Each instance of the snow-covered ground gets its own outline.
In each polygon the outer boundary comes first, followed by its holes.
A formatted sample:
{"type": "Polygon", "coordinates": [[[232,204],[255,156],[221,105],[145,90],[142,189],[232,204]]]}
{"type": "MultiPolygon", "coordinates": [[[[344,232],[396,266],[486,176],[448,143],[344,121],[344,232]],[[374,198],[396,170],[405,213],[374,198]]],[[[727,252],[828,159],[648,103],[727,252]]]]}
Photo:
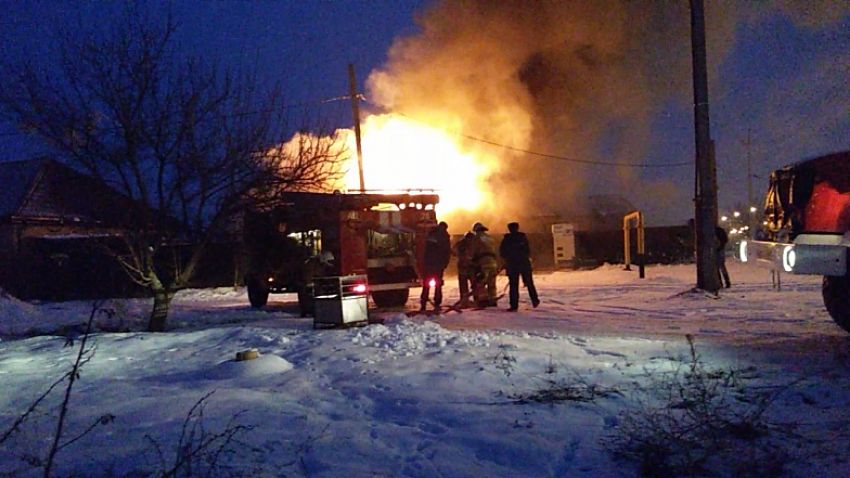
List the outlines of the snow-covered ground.
{"type": "MultiPolygon", "coordinates": [[[[198,440],[241,431],[234,455],[220,455],[218,477],[231,472],[243,476],[407,477],[629,477],[649,473],[670,477],[704,472],[721,476],[849,476],[850,400],[850,341],[823,310],[818,277],[782,275],[781,291],[773,289],[770,272],[729,263],[733,284],[716,298],[691,290],[697,279],[694,265],[647,266],[645,278],[616,266],[535,275],[543,304],[533,310],[523,289],[518,314],[498,309],[409,318],[401,311],[371,312],[384,323],[339,330],[314,330],[312,319],[299,319],[292,295],[274,296],[264,310],[251,310],[243,289],[185,290],[173,302],[168,333],[143,333],[150,301],[109,301],[95,319],[98,329],[85,346],[91,349],[71,393],[62,444],[78,436],[99,419],[108,422],[61,448],[56,456],[55,476],[144,476],[143,472],[163,472],[176,462],[176,449],[190,449],[198,440]],[[260,353],[256,360],[234,361],[236,353],[254,348],[260,353]],[[190,416],[205,432],[183,425],[190,416]],[[624,451],[635,460],[619,459],[616,450],[624,451]],[[196,430],[180,444],[181,431],[196,430]],[[692,358],[688,337],[692,338],[697,359],[692,358]]],[[[2,295],[0,305],[0,474],[41,475],[28,461],[44,457],[54,436],[64,383],[27,415],[28,408],[71,368],[80,348],[62,336],[34,334],[57,331],[74,335],[74,325],[87,321],[92,305],[84,302],[29,304],[2,295]],[[26,413],[26,419],[14,434],[5,434],[26,413]]],[[[458,293],[451,278],[444,292],[449,299],[458,293]]]]}

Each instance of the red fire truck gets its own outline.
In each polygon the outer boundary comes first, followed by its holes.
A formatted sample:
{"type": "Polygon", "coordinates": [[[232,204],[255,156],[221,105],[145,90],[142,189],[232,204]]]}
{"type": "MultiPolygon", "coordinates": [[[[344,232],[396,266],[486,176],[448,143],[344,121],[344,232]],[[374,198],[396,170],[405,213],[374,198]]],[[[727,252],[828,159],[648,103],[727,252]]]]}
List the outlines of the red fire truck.
{"type": "Polygon", "coordinates": [[[764,264],[777,272],[823,275],[822,295],[827,311],[838,325],[850,332],[850,225],[850,150],[801,161],[773,172],[765,202],[764,229],[757,240],[744,240],[739,245],[737,255],[741,261],[751,264],[764,264]]]}
{"type": "Polygon", "coordinates": [[[282,194],[279,205],[269,210],[251,210],[245,213],[243,234],[246,256],[245,280],[252,307],[261,307],[266,304],[270,293],[297,292],[303,281],[302,267],[311,258],[330,252],[334,259],[322,275],[329,276],[366,275],[372,299],[377,307],[400,307],[407,303],[410,288],[421,286],[419,271],[427,233],[436,223],[436,207],[440,196],[427,192],[411,191],[397,194],[371,193],[319,193],[291,192],[282,194]]]}

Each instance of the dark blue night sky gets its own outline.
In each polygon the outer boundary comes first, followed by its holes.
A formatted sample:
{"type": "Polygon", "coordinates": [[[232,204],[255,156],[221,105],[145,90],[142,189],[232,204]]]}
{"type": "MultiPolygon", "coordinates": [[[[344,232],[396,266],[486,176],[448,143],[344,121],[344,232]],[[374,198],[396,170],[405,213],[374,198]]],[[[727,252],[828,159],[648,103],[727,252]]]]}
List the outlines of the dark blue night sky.
{"type": "MultiPolygon", "coordinates": [[[[354,63],[360,85],[369,72],[383,63],[394,37],[415,31],[414,10],[426,2],[419,0],[379,0],[341,1],[322,0],[318,1],[202,1],[174,2],[171,11],[179,23],[180,44],[189,51],[212,54],[221,61],[256,72],[260,77],[282,84],[286,95],[293,104],[310,103],[349,94],[348,63],[354,63]]],[[[74,2],[48,1],[11,1],[0,21],[0,55],[13,58],[25,57],[50,58],[57,25],[79,14],[87,25],[107,21],[121,14],[121,2],[74,2]]],[[[33,156],[32,148],[7,124],[0,131],[0,156],[4,160],[33,156]]],[[[348,115],[340,126],[351,126],[350,105],[342,108],[348,115]]]]}

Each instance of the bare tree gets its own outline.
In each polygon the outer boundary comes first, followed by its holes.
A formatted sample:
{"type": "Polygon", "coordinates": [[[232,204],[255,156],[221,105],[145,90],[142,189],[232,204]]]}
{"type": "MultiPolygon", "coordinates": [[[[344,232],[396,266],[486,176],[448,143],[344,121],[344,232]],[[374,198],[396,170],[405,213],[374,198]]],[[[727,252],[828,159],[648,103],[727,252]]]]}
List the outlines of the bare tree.
{"type": "Polygon", "coordinates": [[[301,134],[285,148],[279,146],[287,133],[287,120],[278,88],[261,88],[255,78],[192,55],[183,54],[175,47],[178,27],[169,17],[154,23],[149,16],[129,6],[123,18],[106,29],[64,35],[57,63],[45,65],[28,62],[5,69],[8,77],[0,86],[0,106],[6,119],[48,144],[59,158],[114,187],[136,204],[125,212],[127,252],[114,254],[131,277],[149,290],[155,300],[148,327],[150,331],[165,331],[169,303],[178,290],[188,287],[210,242],[227,226],[247,200],[274,200],[276,190],[320,190],[340,177],[345,150],[333,141],[319,140],[327,132],[315,121],[310,134],[301,134]]]}

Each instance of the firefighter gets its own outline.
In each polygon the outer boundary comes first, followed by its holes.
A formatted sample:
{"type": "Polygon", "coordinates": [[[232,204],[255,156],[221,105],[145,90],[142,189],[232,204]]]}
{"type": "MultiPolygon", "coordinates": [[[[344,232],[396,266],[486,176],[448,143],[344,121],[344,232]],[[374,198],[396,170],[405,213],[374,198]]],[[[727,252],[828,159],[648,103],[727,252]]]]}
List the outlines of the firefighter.
{"type": "Polygon", "coordinates": [[[429,232],[426,238],[423,257],[422,278],[422,291],[420,300],[421,304],[420,311],[425,311],[430,293],[430,284],[433,280],[435,289],[433,302],[436,311],[439,311],[442,301],[443,274],[450,260],[451,252],[450,236],[447,231],[448,227],[446,222],[442,221],[429,232]]]}
{"type": "Polygon", "coordinates": [[[297,292],[300,315],[303,318],[314,314],[313,282],[315,278],[325,276],[331,273],[333,266],[334,257],[331,252],[325,251],[320,254],[312,256],[302,263],[299,273],[297,284],[297,292]]]}
{"type": "Polygon", "coordinates": [[[472,229],[475,235],[472,245],[472,261],[476,270],[475,280],[473,281],[474,297],[478,307],[488,307],[497,305],[496,277],[498,273],[498,267],[495,240],[486,233],[489,229],[480,222],[476,222],[472,229]],[[474,293],[477,285],[478,293],[474,293]]]}
{"type": "Polygon", "coordinates": [[[460,299],[458,303],[458,307],[463,308],[469,307],[469,298],[471,295],[471,284],[475,276],[475,268],[472,261],[472,243],[475,239],[475,234],[471,232],[467,232],[463,238],[454,245],[452,251],[457,257],[458,280],[460,299]]]}
{"type": "Polygon", "coordinates": [[[519,282],[520,276],[526,287],[533,306],[537,308],[540,302],[533,280],[530,256],[530,249],[527,237],[524,233],[519,232],[519,223],[512,222],[507,225],[509,233],[505,235],[500,245],[500,256],[504,261],[506,273],[509,281],[509,293],[510,307],[508,311],[514,312],[518,310],[519,292],[519,282]]]}

